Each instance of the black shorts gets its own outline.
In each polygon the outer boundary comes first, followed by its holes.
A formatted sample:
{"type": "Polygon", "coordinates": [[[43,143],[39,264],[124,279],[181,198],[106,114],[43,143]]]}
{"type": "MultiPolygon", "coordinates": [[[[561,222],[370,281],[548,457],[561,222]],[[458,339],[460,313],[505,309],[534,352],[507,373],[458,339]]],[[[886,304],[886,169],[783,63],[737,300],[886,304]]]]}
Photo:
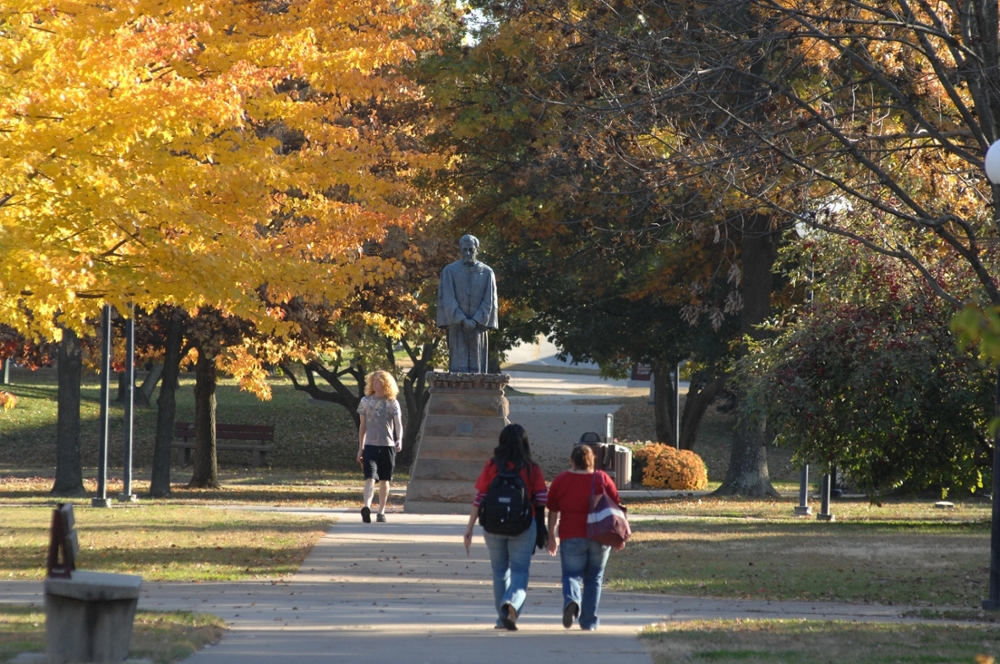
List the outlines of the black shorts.
{"type": "Polygon", "coordinates": [[[395,446],[383,446],[367,445],[363,447],[362,461],[365,479],[373,479],[377,481],[392,481],[396,452],[395,446]]]}

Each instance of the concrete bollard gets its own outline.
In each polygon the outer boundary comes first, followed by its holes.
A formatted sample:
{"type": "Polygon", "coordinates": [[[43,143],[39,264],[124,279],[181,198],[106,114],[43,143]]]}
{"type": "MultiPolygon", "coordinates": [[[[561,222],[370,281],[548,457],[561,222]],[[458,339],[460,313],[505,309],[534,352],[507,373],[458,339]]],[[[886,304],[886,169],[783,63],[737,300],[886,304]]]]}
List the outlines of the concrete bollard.
{"type": "Polygon", "coordinates": [[[45,580],[46,640],[48,661],[52,664],[89,663],[108,663],[121,664],[128,656],[134,620],[142,580],[140,576],[74,570],[70,578],[49,577],[45,580]]]}

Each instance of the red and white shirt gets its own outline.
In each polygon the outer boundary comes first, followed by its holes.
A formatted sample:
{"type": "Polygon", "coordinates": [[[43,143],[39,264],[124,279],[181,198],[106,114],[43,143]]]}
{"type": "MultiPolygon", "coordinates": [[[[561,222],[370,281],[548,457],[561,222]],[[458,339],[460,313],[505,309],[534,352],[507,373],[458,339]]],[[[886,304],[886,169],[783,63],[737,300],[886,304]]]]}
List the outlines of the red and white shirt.
{"type": "Polygon", "coordinates": [[[599,471],[595,482],[594,473],[577,473],[566,470],[555,477],[549,489],[547,505],[550,512],[559,512],[558,538],[562,539],[587,538],[587,519],[590,507],[590,495],[600,494],[602,490],[616,503],[620,503],[618,491],[612,479],[604,471],[599,471]]]}

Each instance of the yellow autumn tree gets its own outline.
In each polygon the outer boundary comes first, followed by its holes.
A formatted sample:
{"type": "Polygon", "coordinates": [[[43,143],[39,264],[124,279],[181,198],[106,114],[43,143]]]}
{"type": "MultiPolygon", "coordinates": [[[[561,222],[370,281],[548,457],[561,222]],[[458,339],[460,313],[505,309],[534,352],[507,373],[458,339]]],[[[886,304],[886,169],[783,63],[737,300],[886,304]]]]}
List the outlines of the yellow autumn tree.
{"type": "Polygon", "coordinates": [[[297,296],[334,300],[365,279],[376,278],[386,262],[366,260],[357,249],[391,223],[404,226],[416,215],[405,177],[433,159],[415,149],[414,128],[381,122],[378,106],[419,95],[417,89],[394,70],[426,44],[406,32],[419,3],[391,2],[225,1],[190,3],[167,0],[127,0],[111,3],[22,0],[0,3],[0,87],[0,319],[22,330],[57,338],[56,322],[83,330],[102,304],[151,306],[166,303],[192,309],[207,305],[266,324],[268,312],[262,288],[271,302],[297,296]]]}
{"type": "Polygon", "coordinates": [[[417,170],[440,167],[440,158],[423,150],[419,137],[428,118],[384,110],[420,104],[420,89],[398,72],[401,65],[432,44],[411,26],[423,10],[421,1],[210,0],[194,3],[171,0],[120,0],[101,4],[66,0],[0,0],[0,299],[0,321],[36,338],[59,339],[62,327],[84,335],[103,304],[146,309],[169,304],[192,312],[204,308],[252,322],[258,334],[291,331],[278,305],[293,298],[334,303],[365,284],[380,281],[395,273],[393,262],[364,255],[360,248],[391,224],[405,228],[421,217],[420,202],[407,183],[417,170]]]}

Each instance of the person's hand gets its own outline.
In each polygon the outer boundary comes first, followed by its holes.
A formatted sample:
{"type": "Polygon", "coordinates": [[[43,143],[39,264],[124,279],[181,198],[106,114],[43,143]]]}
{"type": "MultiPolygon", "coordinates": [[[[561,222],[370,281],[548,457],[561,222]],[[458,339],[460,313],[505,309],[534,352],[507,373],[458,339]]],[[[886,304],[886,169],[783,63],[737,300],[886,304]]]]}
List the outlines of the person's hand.
{"type": "Polygon", "coordinates": [[[359,464],[363,464],[363,451],[359,450],[358,454],[357,455],[357,460],[359,464]]]}
{"type": "Polygon", "coordinates": [[[473,532],[471,528],[464,533],[463,539],[463,543],[467,551],[467,555],[469,555],[469,551],[472,542],[473,532]]]}
{"type": "Polygon", "coordinates": [[[547,546],[547,549],[550,556],[556,556],[558,544],[555,536],[550,536],[547,546]]]}
{"type": "Polygon", "coordinates": [[[476,323],[474,320],[466,318],[462,323],[463,328],[466,332],[470,332],[476,330],[476,323]]]}
{"type": "Polygon", "coordinates": [[[395,445],[395,449],[397,453],[401,452],[402,450],[402,443],[398,443],[395,445]]]}

